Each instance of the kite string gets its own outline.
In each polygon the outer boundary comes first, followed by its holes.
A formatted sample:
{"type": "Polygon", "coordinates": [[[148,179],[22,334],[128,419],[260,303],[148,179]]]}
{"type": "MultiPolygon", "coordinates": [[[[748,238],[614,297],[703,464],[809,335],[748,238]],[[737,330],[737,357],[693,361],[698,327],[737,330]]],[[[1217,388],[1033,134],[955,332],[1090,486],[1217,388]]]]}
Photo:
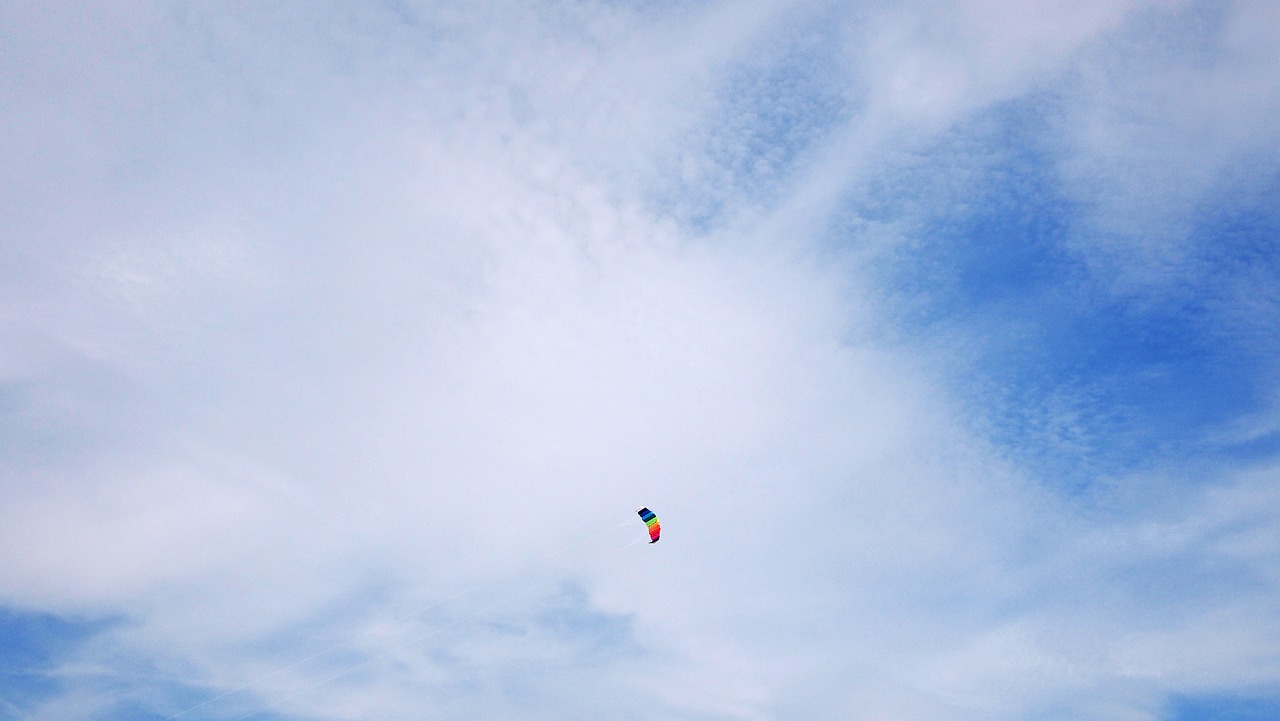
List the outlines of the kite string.
{"type": "Polygon", "coordinates": [[[405,614],[374,628],[327,647],[307,657],[272,671],[247,683],[211,698],[164,719],[164,721],[171,721],[229,696],[249,689],[280,674],[355,643],[365,638],[428,612],[452,600],[485,587],[493,585],[513,576],[531,566],[553,558],[589,541],[628,525],[631,520],[625,520],[606,530],[592,533],[584,539],[564,545],[558,549],[531,560],[494,578],[474,584],[412,612],[405,614]]]}

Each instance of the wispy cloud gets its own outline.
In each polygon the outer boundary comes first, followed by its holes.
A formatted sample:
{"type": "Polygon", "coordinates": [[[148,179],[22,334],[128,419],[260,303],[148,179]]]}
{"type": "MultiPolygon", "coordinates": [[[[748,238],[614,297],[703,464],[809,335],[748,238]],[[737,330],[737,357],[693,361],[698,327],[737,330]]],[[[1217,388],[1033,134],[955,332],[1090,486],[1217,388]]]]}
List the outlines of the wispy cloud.
{"type": "Polygon", "coordinates": [[[1268,703],[1277,684],[1275,422],[1274,63],[1278,15],[1266,5],[1099,1],[1086,3],[728,4],[694,7],[597,3],[276,6],[4,9],[0,258],[0,602],[15,633],[0,646],[23,670],[0,678],[0,718],[203,719],[416,717],[770,719],[803,716],[900,719],[1195,718],[1203,700],[1268,703]],[[640,503],[663,517],[665,540],[638,544],[640,503]]]}

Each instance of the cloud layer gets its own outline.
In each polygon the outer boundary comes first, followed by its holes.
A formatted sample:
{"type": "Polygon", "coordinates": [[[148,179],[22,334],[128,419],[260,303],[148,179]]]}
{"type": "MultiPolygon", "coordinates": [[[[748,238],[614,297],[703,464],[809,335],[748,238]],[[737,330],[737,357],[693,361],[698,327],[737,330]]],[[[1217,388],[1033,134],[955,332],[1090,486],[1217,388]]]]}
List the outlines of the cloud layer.
{"type": "Polygon", "coordinates": [[[0,265],[0,592],[10,673],[0,685],[0,719],[515,718],[1192,719],[1205,708],[1271,707],[1280,676],[1280,498],[1276,498],[1276,80],[1280,16],[1265,3],[995,2],[650,6],[602,3],[272,6],[61,10],[19,5],[3,11],[3,261],[0,265]],[[631,509],[645,504],[663,519],[664,541],[650,547],[631,509]]]}

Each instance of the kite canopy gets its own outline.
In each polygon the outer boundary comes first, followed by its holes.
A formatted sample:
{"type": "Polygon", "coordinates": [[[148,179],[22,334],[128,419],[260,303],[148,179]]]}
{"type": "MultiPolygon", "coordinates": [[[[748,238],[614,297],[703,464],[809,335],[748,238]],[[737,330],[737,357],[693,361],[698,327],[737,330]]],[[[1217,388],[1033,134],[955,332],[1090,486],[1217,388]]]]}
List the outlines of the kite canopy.
{"type": "Polygon", "coordinates": [[[641,519],[646,523],[651,540],[650,543],[655,543],[659,540],[661,527],[658,519],[654,513],[647,508],[642,507],[636,510],[641,519]]]}

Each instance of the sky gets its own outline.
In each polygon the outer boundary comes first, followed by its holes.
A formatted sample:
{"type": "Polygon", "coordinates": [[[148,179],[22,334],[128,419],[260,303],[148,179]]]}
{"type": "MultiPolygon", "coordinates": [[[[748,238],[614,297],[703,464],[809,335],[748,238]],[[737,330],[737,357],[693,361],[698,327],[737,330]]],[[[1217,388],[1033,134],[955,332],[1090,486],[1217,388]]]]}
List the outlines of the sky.
{"type": "Polygon", "coordinates": [[[0,4],[0,544],[0,721],[640,720],[1249,721],[1280,717],[1280,8],[1265,0],[908,0],[897,2],[451,2],[0,4]],[[649,545],[637,506],[658,514],[664,538],[649,545]]]}

